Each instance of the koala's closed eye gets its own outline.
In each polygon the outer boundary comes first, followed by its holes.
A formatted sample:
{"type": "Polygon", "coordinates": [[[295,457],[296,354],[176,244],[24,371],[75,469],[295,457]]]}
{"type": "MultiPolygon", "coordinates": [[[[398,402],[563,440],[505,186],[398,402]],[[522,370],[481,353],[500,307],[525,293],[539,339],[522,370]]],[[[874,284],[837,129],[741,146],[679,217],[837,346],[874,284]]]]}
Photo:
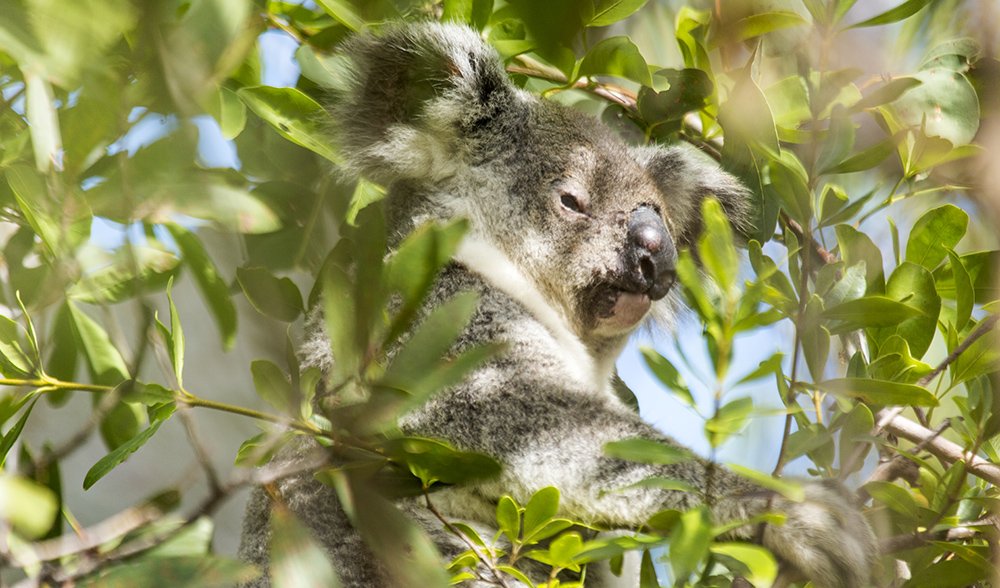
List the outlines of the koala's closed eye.
{"type": "Polygon", "coordinates": [[[582,198],[571,192],[563,191],[560,194],[560,203],[563,208],[572,212],[582,215],[589,216],[588,210],[586,205],[582,198]]]}

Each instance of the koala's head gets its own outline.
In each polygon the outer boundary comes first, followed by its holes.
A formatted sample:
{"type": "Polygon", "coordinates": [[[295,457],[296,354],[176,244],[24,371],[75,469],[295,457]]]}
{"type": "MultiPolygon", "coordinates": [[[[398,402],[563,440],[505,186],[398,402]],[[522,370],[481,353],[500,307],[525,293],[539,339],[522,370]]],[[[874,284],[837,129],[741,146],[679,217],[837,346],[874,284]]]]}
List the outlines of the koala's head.
{"type": "Polygon", "coordinates": [[[485,242],[500,250],[566,320],[577,335],[591,347],[619,342],[648,315],[653,302],[666,298],[674,283],[677,249],[691,245],[700,231],[700,200],[714,194],[734,220],[742,218],[746,189],[692,148],[630,147],[602,123],[585,114],[520,90],[511,83],[497,54],[471,30],[460,26],[429,23],[391,27],[378,34],[355,37],[345,48],[354,77],[335,110],[342,150],[358,172],[390,187],[389,224],[397,233],[405,233],[424,220],[468,217],[473,225],[471,238],[485,242]]]}

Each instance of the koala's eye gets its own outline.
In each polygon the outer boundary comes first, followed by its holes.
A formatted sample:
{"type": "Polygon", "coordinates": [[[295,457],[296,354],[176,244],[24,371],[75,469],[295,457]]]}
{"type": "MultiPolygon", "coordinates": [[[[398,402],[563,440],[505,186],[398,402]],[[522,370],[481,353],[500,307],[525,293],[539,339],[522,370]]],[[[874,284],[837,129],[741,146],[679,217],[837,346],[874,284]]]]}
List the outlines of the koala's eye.
{"type": "Polygon", "coordinates": [[[575,213],[585,215],[587,214],[585,208],[580,199],[571,193],[564,192],[560,194],[560,202],[563,207],[575,213]]]}

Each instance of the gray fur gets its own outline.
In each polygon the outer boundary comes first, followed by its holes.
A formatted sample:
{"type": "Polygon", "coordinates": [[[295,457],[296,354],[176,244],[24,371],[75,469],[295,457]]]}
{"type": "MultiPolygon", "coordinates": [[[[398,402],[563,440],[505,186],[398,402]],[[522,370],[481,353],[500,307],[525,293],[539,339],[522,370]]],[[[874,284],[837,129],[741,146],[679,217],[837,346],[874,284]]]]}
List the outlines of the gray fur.
{"type": "MultiPolygon", "coordinates": [[[[444,490],[433,497],[445,516],[489,528],[498,498],[508,492],[523,504],[536,490],[553,484],[561,490],[563,515],[607,528],[635,529],[660,509],[693,507],[711,495],[717,523],[749,518],[772,509],[788,514],[788,523],[762,529],[763,542],[785,563],[826,588],[857,588],[867,585],[875,553],[873,534],[841,489],[819,483],[808,485],[806,502],[791,503],[701,459],[668,466],[645,465],[609,458],[602,450],[607,442],[638,437],[675,443],[643,421],[615,397],[610,384],[614,360],[637,323],[624,320],[619,291],[638,288],[628,252],[627,218],[642,205],[655,209],[678,246],[690,245],[700,230],[700,200],[710,194],[717,196],[736,224],[742,222],[746,190],[714,164],[681,147],[629,147],[598,122],[578,112],[534,97],[511,85],[496,54],[471,31],[455,25],[427,24],[391,26],[378,35],[358,35],[346,47],[356,75],[335,111],[339,137],[357,172],[389,185],[388,212],[393,242],[423,221],[467,216],[473,228],[461,252],[439,279],[425,307],[434,308],[463,290],[480,294],[479,308],[452,352],[488,342],[505,342],[507,351],[403,419],[399,426],[408,434],[444,438],[461,449],[489,453],[505,467],[498,479],[444,490]],[[679,478],[702,490],[696,493],[640,488],[618,490],[651,476],[679,478]],[[567,210],[560,197],[570,193],[585,206],[586,215],[567,210]]],[[[304,475],[282,481],[276,487],[285,502],[306,522],[329,552],[347,588],[393,586],[339,509],[334,492],[304,475]]],[[[248,508],[241,551],[243,558],[266,566],[269,499],[258,490],[248,508]]],[[[419,504],[407,502],[400,506],[423,524],[446,557],[463,549],[419,504]]],[[[333,360],[321,329],[314,328],[307,346],[309,363],[327,368],[333,360]]],[[[754,540],[759,529],[746,526],[731,533],[734,539],[754,540]]],[[[611,586],[591,576],[587,586],[611,586]]],[[[653,306],[671,305],[669,296],[653,306]]],[[[266,576],[254,586],[268,586],[266,576]]]]}

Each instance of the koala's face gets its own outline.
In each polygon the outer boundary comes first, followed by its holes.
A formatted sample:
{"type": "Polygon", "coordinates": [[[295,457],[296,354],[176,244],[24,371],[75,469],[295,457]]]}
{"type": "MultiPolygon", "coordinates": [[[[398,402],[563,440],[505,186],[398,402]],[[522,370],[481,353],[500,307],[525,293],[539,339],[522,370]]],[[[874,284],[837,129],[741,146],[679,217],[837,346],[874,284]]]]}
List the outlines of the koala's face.
{"type": "Polygon", "coordinates": [[[348,160],[363,174],[393,187],[391,226],[403,234],[424,219],[471,218],[474,236],[499,250],[587,344],[619,343],[647,314],[652,303],[667,296],[675,279],[676,249],[692,244],[700,229],[700,201],[714,194],[733,218],[740,219],[746,192],[735,180],[691,150],[677,147],[629,147],[598,121],[583,113],[540,99],[513,86],[497,54],[470,29],[454,25],[426,24],[384,30],[380,36],[358,36],[345,48],[357,75],[343,97],[339,111],[341,145],[348,160]]]}
{"type": "Polygon", "coordinates": [[[671,207],[637,154],[601,124],[581,113],[547,102],[530,101],[523,106],[522,123],[505,136],[508,154],[467,170],[469,175],[483,174],[491,178],[490,190],[476,194],[477,230],[506,252],[584,339],[616,338],[629,332],[646,317],[652,303],[665,297],[675,282],[676,246],[670,226],[671,207]]]}

